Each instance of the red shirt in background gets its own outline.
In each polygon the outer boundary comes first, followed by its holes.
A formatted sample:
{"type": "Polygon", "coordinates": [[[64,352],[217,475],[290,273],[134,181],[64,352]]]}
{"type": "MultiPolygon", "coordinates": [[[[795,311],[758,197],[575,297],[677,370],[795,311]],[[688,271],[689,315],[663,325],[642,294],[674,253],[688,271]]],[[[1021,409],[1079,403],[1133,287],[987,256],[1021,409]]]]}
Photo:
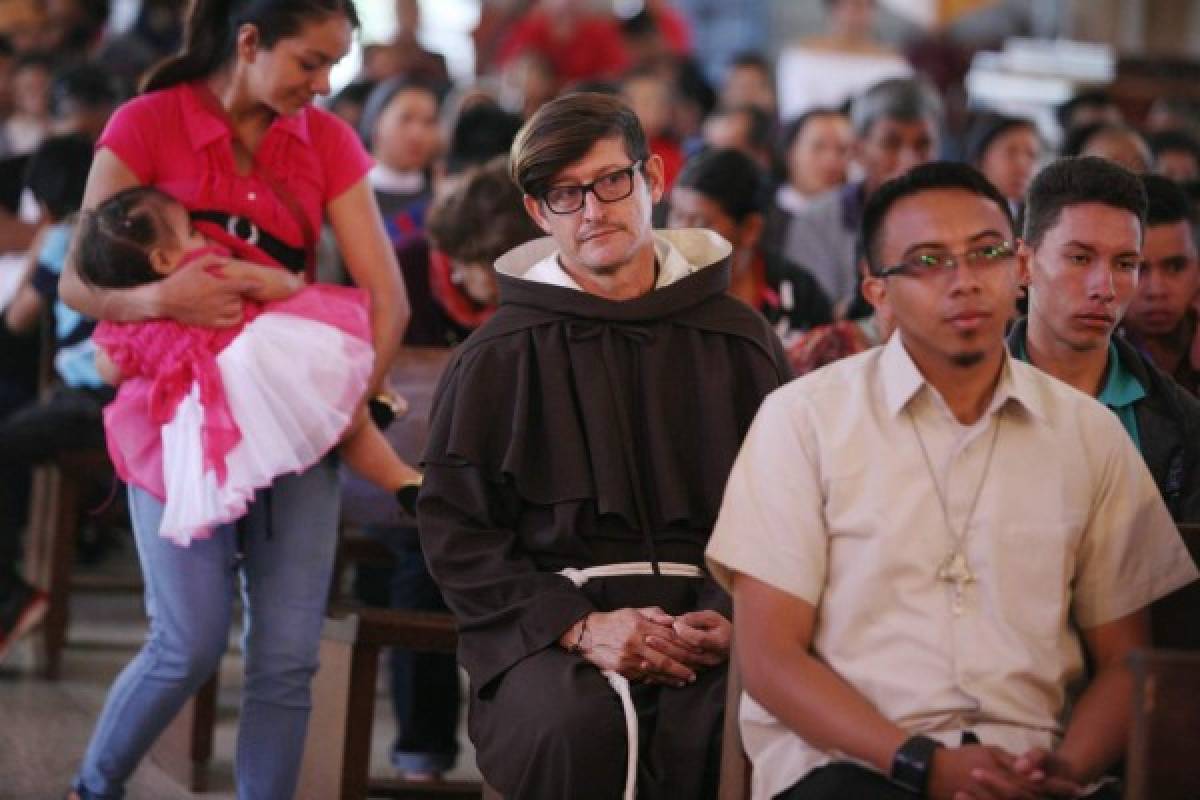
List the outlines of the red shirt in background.
{"type": "Polygon", "coordinates": [[[670,49],[673,54],[681,56],[691,55],[692,49],[692,40],[690,26],[685,17],[676,9],[664,6],[652,12],[655,22],[658,27],[663,40],[670,49]]]}
{"type": "Polygon", "coordinates": [[[582,18],[568,35],[561,39],[556,37],[549,17],[542,10],[534,10],[514,25],[501,48],[498,62],[503,64],[527,52],[535,52],[545,57],[554,68],[559,78],[564,84],[589,79],[618,77],[629,66],[630,60],[622,39],[620,29],[614,17],[592,16],[582,18]]]}

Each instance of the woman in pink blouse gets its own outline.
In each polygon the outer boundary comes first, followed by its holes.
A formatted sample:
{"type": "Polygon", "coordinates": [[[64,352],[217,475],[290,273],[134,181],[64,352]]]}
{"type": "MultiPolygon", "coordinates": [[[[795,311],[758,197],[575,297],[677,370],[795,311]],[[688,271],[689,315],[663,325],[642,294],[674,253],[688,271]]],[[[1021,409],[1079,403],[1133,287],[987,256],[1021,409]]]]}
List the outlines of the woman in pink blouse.
{"type": "MultiPolygon", "coordinates": [[[[310,103],[315,95],[328,93],[330,69],[348,51],[357,20],[351,0],[198,0],[192,5],[183,52],[150,71],[140,95],[119,110],[101,137],[83,203],[88,210],[120,190],[137,185],[154,185],[187,206],[197,228],[243,260],[275,264],[312,279],[315,236],[325,218],[331,223],[352,277],[370,297],[372,338],[376,356],[368,392],[377,390],[399,344],[409,309],[366,174],[372,163],[350,127],[310,103]]],[[[310,690],[337,536],[339,494],[335,464],[329,458],[302,473],[280,477],[256,496],[243,520],[184,550],[157,536],[163,505],[144,490],[130,488],[130,511],[145,579],[150,631],[145,647],[116,679],[74,785],[74,798],[118,798],[138,762],[185,701],[215,669],[225,649],[238,572],[245,612],[245,685],[236,755],[237,794],[241,798],[287,798],[294,793],[310,707],[310,690]]],[[[220,255],[203,269],[183,269],[156,283],[132,289],[104,290],[86,287],[69,267],[59,288],[65,301],[96,318],[121,321],[169,317],[187,324],[229,326],[239,323],[248,283],[220,275],[220,255]]]]}

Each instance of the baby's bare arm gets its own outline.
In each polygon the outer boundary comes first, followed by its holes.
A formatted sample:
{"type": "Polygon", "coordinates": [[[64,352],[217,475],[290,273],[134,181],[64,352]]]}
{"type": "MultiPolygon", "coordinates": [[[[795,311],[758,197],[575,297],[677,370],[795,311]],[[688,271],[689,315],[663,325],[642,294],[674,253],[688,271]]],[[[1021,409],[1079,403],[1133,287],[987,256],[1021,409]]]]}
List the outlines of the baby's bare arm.
{"type": "Polygon", "coordinates": [[[228,278],[246,281],[255,285],[245,296],[260,302],[266,302],[285,299],[293,295],[305,286],[303,278],[282,268],[265,266],[236,259],[228,259],[221,268],[221,273],[228,278]]]}

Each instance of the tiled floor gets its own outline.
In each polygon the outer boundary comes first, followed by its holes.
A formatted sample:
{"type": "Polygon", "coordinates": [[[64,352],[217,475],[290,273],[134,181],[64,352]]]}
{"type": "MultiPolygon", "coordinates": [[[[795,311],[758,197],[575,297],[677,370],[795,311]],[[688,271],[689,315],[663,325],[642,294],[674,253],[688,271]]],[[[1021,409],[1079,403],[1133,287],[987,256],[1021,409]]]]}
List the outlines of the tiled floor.
{"type": "MultiPolygon", "coordinates": [[[[139,647],[145,624],[139,597],[131,594],[77,593],[73,596],[71,623],[60,682],[47,682],[35,676],[32,646],[26,642],[19,644],[0,667],[0,800],[55,800],[62,797],[86,746],[90,732],[111,681],[139,647]]],[[[209,793],[193,794],[183,790],[152,763],[143,763],[127,787],[127,800],[182,800],[186,798],[233,799],[232,756],[234,747],[241,682],[241,658],[236,646],[237,631],[232,631],[230,651],[222,663],[221,687],[209,793]]],[[[371,774],[386,776],[393,774],[386,755],[395,730],[391,710],[381,679],[376,703],[371,774]]],[[[131,541],[99,569],[107,573],[135,573],[137,568],[131,541]]],[[[446,777],[458,780],[478,780],[473,753],[460,725],[460,739],[464,748],[458,768],[446,777]]],[[[381,678],[387,673],[381,664],[381,678]]]]}

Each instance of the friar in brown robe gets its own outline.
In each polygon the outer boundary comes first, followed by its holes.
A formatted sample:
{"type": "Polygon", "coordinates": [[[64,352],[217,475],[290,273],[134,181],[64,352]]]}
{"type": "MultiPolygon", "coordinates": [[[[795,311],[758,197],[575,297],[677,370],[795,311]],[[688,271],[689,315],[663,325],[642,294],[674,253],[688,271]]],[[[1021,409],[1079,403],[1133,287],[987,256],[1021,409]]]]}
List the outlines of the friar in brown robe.
{"type": "MultiPolygon", "coordinates": [[[[644,237],[656,279],[642,295],[618,301],[587,290],[587,277],[563,250],[562,220],[535,218],[555,236],[526,244],[497,262],[500,308],[455,354],[436,393],[418,513],[421,540],[430,569],[460,625],[459,657],[471,684],[468,728],[484,778],[507,798],[622,798],[636,781],[637,797],[679,800],[716,796],[727,652],[714,663],[693,664],[685,681],[657,669],[659,654],[641,635],[617,664],[603,654],[608,611],[640,609],[651,640],[671,638],[672,623],[703,609],[731,618],[730,599],[703,571],[705,549],[733,460],[762,398],[791,377],[780,343],[763,318],[728,294],[730,246],[714,233],[698,230],[655,232],[649,228],[649,200],[662,191],[657,164],[632,179],[634,196],[644,192],[632,222],[617,216],[621,200],[585,197],[583,215],[607,215],[605,224],[644,237]],[[614,689],[613,674],[628,687],[624,698],[614,689]]],[[[597,153],[617,152],[599,146],[577,163],[589,170],[597,153]]],[[[679,640],[656,645],[668,654],[687,646],[679,640]]],[[[543,201],[526,187],[528,207],[543,201]]]]}

